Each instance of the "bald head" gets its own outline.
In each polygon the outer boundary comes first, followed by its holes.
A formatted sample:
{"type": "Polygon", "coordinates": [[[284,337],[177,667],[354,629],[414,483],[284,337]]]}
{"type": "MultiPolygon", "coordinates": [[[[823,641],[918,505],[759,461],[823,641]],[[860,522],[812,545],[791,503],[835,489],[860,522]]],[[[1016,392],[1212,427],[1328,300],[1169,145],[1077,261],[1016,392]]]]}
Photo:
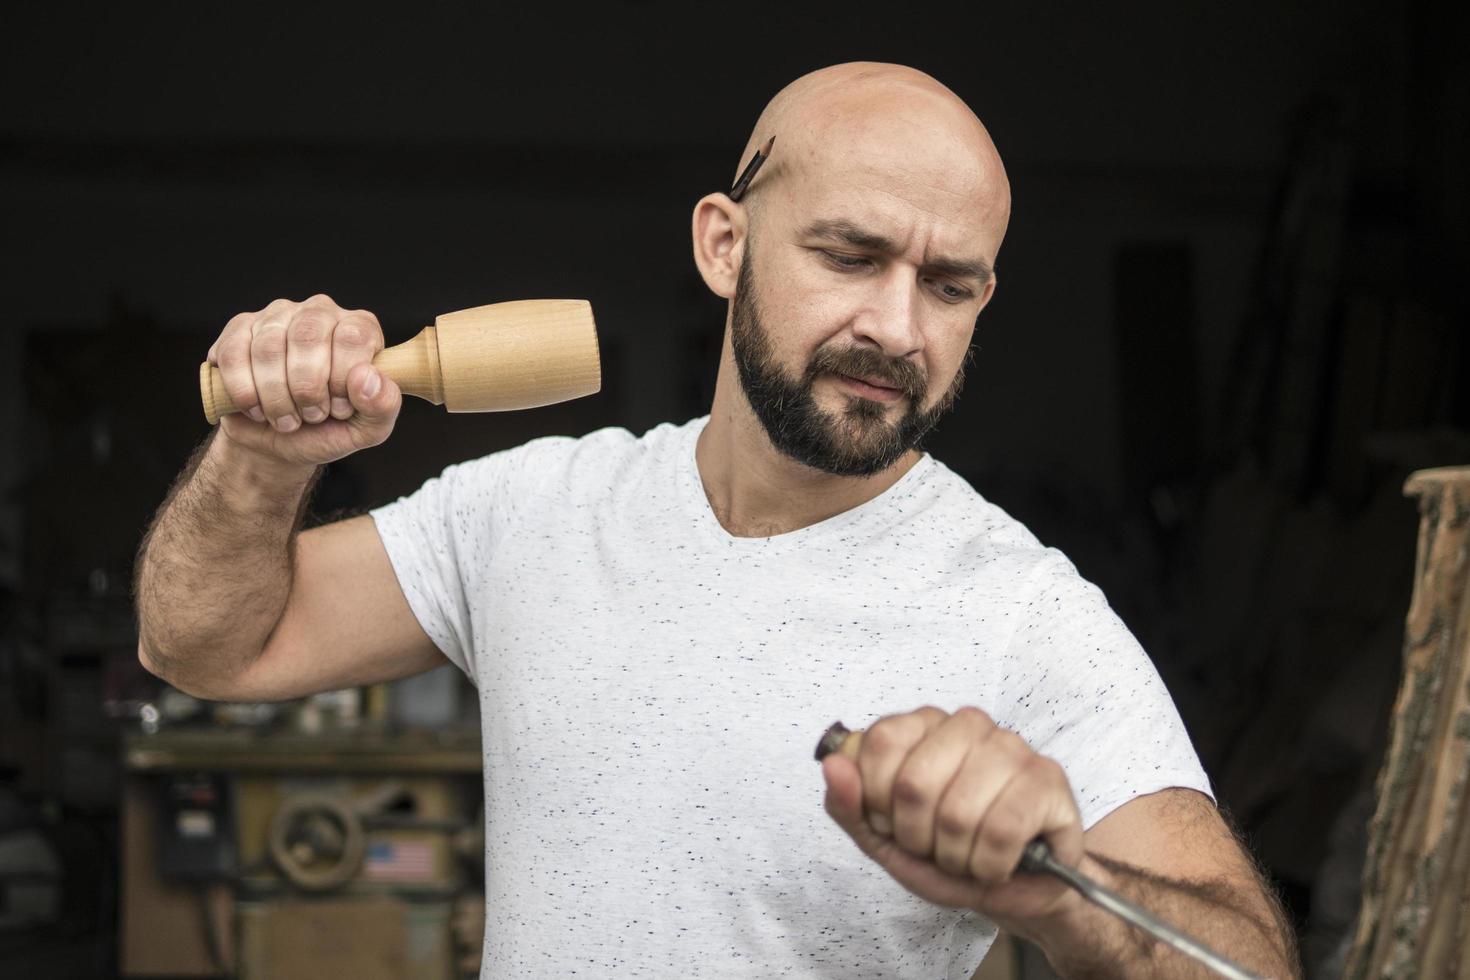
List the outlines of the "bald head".
{"type": "Polygon", "coordinates": [[[995,260],[1008,223],[1010,200],[1005,170],[984,126],[955,94],[926,74],[903,66],[857,62],[825,68],[794,81],[766,105],[738,163],[736,176],[773,136],[773,151],[737,203],[723,193],[706,194],[695,206],[691,226],[695,262],[709,289],[729,301],[720,372],[706,436],[734,427],[783,458],[831,475],[863,477],[899,472],[897,461],[917,459],[912,448],[957,395],[976,322],[996,291],[995,260]]]}
{"type": "Polygon", "coordinates": [[[908,204],[962,224],[997,250],[1010,214],[1010,192],[1003,165],[986,129],[970,108],[949,89],[924,72],[899,65],[859,62],[827,67],[801,77],[781,90],[762,111],[737,164],[737,174],[768,138],[777,137],[771,156],[753,181],[744,200],[756,211],[812,207],[818,198],[830,199],[848,189],[863,195],[896,195],[908,204]]]}

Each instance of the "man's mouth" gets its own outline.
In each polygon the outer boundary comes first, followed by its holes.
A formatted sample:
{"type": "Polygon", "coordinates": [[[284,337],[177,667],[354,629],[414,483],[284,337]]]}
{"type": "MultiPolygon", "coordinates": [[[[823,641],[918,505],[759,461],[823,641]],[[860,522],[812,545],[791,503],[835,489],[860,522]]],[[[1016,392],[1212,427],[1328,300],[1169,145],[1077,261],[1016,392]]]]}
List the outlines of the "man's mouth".
{"type": "Polygon", "coordinates": [[[887,404],[896,402],[906,397],[902,389],[886,384],[884,379],[873,377],[860,377],[839,373],[833,375],[849,390],[861,397],[887,404]]]}

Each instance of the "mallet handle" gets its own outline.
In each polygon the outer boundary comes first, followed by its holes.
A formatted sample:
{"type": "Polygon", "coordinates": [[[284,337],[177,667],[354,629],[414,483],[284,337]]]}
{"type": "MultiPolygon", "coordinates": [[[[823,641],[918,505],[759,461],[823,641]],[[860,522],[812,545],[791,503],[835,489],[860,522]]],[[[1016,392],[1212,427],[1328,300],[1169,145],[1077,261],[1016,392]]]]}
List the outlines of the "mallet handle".
{"type": "MultiPolygon", "coordinates": [[[[445,407],[450,412],[516,411],[548,405],[596,393],[601,387],[600,352],[592,309],[586,300],[546,299],[508,301],[443,314],[410,341],[378,352],[372,363],[406,393],[445,407]]],[[[221,415],[237,411],[223,385],[219,371],[206,362],[199,369],[201,396],[207,420],[214,425],[221,415]]]]}
{"type": "MultiPolygon", "coordinates": [[[[373,358],[372,365],[400,386],[404,394],[416,396],[437,405],[445,402],[435,326],[427,326],[409,341],[382,350],[373,358]]],[[[201,396],[206,417],[211,425],[217,424],[220,416],[238,411],[225,388],[219,368],[205,362],[200,365],[201,396]]]]}

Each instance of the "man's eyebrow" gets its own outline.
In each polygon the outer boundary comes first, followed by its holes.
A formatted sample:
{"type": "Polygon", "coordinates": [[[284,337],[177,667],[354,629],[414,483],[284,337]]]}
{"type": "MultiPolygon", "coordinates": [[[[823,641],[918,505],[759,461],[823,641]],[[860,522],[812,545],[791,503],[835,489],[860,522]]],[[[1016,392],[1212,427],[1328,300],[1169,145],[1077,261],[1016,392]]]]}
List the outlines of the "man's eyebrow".
{"type": "Polygon", "coordinates": [[[842,241],[854,246],[892,254],[898,251],[896,243],[891,239],[877,233],[864,230],[851,221],[844,219],[818,219],[807,226],[803,233],[807,237],[816,237],[842,241]]]}
{"type": "MultiPolygon", "coordinates": [[[[895,255],[900,252],[896,242],[886,236],[864,229],[848,219],[818,219],[807,226],[803,231],[803,236],[843,242],[854,247],[895,255]]],[[[925,262],[926,268],[957,278],[970,278],[978,281],[983,285],[989,283],[993,277],[993,268],[983,260],[936,257],[925,262]]]]}

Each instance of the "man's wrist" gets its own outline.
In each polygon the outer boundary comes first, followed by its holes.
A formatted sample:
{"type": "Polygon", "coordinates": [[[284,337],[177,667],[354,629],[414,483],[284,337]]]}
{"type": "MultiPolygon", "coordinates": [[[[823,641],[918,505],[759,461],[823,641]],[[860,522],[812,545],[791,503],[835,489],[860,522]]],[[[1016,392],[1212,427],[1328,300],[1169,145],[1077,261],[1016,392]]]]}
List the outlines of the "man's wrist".
{"type": "Polygon", "coordinates": [[[315,480],[321,467],[313,464],[292,462],[265,454],[236,442],[221,430],[217,430],[200,468],[207,471],[204,491],[220,494],[221,502],[241,511],[258,513],[284,511],[294,514],[305,492],[315,480]]]}
{"type": "MultiPolygon", "coordinates": [[[[1029,923],[1017,932],[1040,948],[1054,968],[1087,973],[1094,972],[1099,965],[1096,961],[1102,951],[1112,946],[1108,932],[1118,928],[1118,923],[1072,888],[1067,888],[1062,898],[1051,912],[1029,923]]],[[[1111,870],[1085,854],[1078,870],[1103,887],[1116,892],[1119,884],[1111,870]]]]}

